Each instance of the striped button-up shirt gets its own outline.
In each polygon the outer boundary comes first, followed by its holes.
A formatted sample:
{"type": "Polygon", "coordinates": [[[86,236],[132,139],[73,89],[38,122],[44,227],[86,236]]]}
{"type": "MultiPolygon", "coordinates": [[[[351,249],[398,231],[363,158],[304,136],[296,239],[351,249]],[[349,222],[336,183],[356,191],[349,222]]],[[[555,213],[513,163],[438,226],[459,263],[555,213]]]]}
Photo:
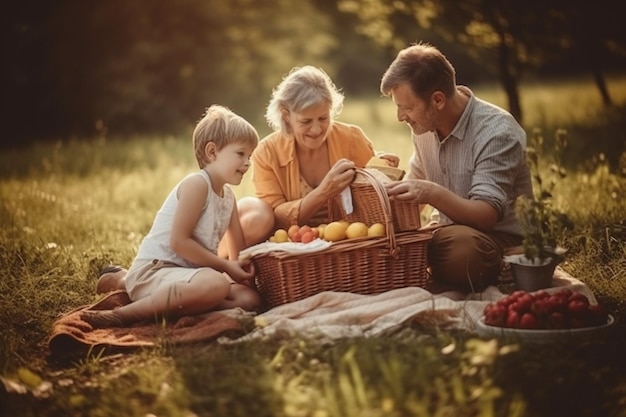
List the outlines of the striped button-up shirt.
{"type": "MultiPolygon", "coordinates": [[[[530,174],[525,159],[526,133],[512,116],[505,110],[475,97],[469,88],[459,85],[458,89],[469,97],[465,110],[451,133],[440,141],[435,131],[413,136],[414,153],[411,157],[408,178],[429,180],[442,186],[465,199],[486,201],[497,210],[500,219],[493,230],[521,235],[521,231],[514,210],[515,201],[519,195],[532,196],[532,187],[530,174]]],[[[452,221],[440,210],[440,224],[448,224],[452,221]]]]}

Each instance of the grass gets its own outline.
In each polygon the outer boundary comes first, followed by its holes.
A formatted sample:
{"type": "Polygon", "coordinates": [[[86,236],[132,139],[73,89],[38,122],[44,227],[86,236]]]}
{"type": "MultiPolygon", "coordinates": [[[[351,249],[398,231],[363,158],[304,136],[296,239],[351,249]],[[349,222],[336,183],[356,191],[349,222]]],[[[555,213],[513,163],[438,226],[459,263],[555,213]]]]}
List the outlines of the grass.
{"type": "MultiPolygon", "coordinates": [[[[625,303],[626,297],[626,226],[623,212],[626,181],[619,164],[625,127],[626,78],[614,78],[610,84],[617,106],[612,111],[602,112],[593,86],[584,82],[526,86],[522,93],[528,128],[541,127],[548,139],[557,127],[569,130],[572,150],[569,175],[557,189],[557,203],[575,222],[577,227],[563,238],[570,251],[563,268],[586,282],[618,321],[607,338],[573,345],[565,342],[542,346],[483,340],[464,332],[447,332],[427,326],[409,326],[385,337],[369,339],[344,339],[332,344],[312,338],[303,339],[294,335],[232,345],[213,343],[181,347],[170,346],[165,339],[158,348],[131,353],[106,355],[98,350],[56,361],[48,357],[46,341],[57,315],[97,299],[94,289],[97,270],[110,262],[129,265],[160,204],[173,185],[195,166],[188,138],[103,138],[93,141],[69,140],[6,151],[0,157],[0,375],[4,388],[0,390],[0,414],[7,416],[224,416],[584,416],[626,417],[626,366],[621,358],[626,347],[625,303]]],[[[348,99],[340,119],[361,125],[378,149],[397,153],[405,165],[411,152],[408,130],[394,119],[395,111],[389,99],[348,99]]],[[[505,106],[498,90],[480,86],[473,89],[480,96],[505,106]]],[[[249,177],[236,191],[240,196],[251,192],[249,177]]]]}

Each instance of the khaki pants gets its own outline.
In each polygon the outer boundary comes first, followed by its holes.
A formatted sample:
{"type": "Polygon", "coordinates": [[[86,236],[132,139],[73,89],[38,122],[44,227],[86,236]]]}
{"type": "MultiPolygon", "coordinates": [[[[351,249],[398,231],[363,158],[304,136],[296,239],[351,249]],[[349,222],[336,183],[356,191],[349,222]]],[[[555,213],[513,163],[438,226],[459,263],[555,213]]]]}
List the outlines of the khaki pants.
{"type": "Polygon", "coordinates": [[[453,284],[469,290],[480,291],[490,285],[496,283],[501,272],[504,252],[506,248],[520,245],[523,237],[501,232],[485,233],[467,226],[459,225],[449,225],[436,230],[428,247],[428,261],[434,282],[453,284]]]}

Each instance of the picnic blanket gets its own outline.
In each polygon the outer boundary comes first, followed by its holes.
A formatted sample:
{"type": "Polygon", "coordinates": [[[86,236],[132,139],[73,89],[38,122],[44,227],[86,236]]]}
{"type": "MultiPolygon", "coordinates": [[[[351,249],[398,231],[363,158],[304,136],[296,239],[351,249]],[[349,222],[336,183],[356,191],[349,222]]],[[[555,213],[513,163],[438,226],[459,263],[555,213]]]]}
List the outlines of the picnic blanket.
{"type": "Polygon", "coordinates": [[[183,317],[170,323],[151,321],[138,322],[129,327],[116,327],[100,329],[94,329],[80,318],[80,312],[86,309],[100,310],[111,309],[130,303],[130,299],[125,291],[117,291],[108,294],[96,303],[80,307],[60,317],[53,325],[52,331],[48,341],[48,345],[51,355],[55,356],[88,349],[105,348],[117,351],[147,347],[153,347],[163,341],[173,344],[180,344],[209,341],[221,336],[228,335],[232,337],[244,334],[243,319],[252,315],[241,309],[235,309],[213,312],[202,315],[183,317]]]}
{"type": "MultiPolygon", "coordinates": [[[[216,340],[220,343],[231,344],[283,334],[320,337],[332,340],[345,337],[370,336],[380,335],[411,323],[422,323],[447,329],[464,329],[474,332],[476,320],[480,318],[485,305],[506,296],[499,287],[491,286],[483,292],[467,294],[455,290],[434,294],[422,288],[414,287],[401,288],[375,295],[364,295],[341,292],[323,292],[299,301],[279,306],[257,315],[238,309],[219,311],[192,317],[184,317],[169,324],[141,322],[126,328],[93,329],[80,319],[80,311],[87,309],[110,309],[130,302],[127,294],[122,291],[111,293],[96,303],[79,308],[63,316],[54,323],[52,333],[48,343],[52,354],[62,353],[81,348],[105,347],[126,348],[151,347],[164,340],[171,344],[180,344],[216,340]],[[247,318],[256,322],[251,331],[246,331],[242,321],[247,318]]],[[[594,295],[586,285],[558,267],[553,278],[553,287],[546,291],[555,291],[567,287],[573,291],[585,294],[593,304],[597,302],[594,295]]]]}
{"type": "MultiPolygon", "coordinates": [[[[477,320],[481,318],[484,308],[491,302],[496,301],[506,295],[501,288],[490,286],[484,292],[467,294],[459,291],[450,291],[434,294],[422,288],[414,287],[400,288],[376,295],[362,295],[350,293],[330,292],[323,292],[299,301],[278,306],[254,318],[257,326],[253,331],[233,341],[220,338],[221,343],[230,343],[268,337],[278,334],[296,334],[302,336],[313,336],[332,340],[344,337],[363,337],[378,336],[406,325],[410,322],[420,323],[445,329],[463,329],[474,332],[477,320]]],[[[587,295],[591,303],[597,303],[595,296],[584,283],[557,267],[552,282],[553,287],[545,290],[549,292],[555,292],[564,288],[587,295]]]]}

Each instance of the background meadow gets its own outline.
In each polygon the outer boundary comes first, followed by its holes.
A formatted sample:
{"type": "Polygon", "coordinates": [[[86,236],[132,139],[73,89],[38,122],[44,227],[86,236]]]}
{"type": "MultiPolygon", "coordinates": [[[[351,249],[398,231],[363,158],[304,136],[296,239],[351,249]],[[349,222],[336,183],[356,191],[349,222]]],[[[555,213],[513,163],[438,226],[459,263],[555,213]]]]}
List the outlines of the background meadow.
{"type": "MultiPolygon", "coordinates": [[[[626,417],[626,385],[624,304],[626,264],[624,198],[626,191],[626,32],[611,0],[553,2],[470,0],[303,0],[295,1],[205,0],[57,0],[53,2],[22,0],[6,8],[3,15],[2,116],[0,150],[0,416],[311,416],[315,417],[376,416],[593,416],[626,417]],[[348,96],[341,120],[360,125],[379,149],[399,154],[404,168],[411,153],[408,129],[396,121],[392,101],[378,97],[379,78],[399,49],[415,42],[429,42],[439,47],[457,68],[458,83],[471,86],[477,95],[510,110],[531,136],[537,128],[549,153],[556,129],[567,129],[569,145],[560,157],[569,174],[556,187],[556,202],[577,224],[561,238],[569,250],[564,269],[585,281],[618,320],[606,337],[584,343],[537,346],[478,339],[471,334],[415,325],[377,339],[340,340],[333,344],[291,336],[230,346],[212,343],[176,348],[164,340],[154,349],[112,356],[101,350],[49,359],[46,342],[55,319],[62,313],[95,300],[97,270],[111,262],[128,266],[165,195],[184,174],[196,169],[191,150],[191,129],[208,104],[225,104],[255,124],[263,137],[267,132],[262,113],[273,88],[292,67],[308,64],[322,67],[348,96]]],[[[250,174],[236,191],[239,196],[251,193],[250,174]]]]}
{"type": "MultiPolygon", "coordinates": [[[[590,79],[524,84],[522,100],[528,134],[537,128],[545,135],[547,151],[556,128],[566,128],[570,142],[563,158],[569,174],[556,189],[557,203],[577,224],[562,240],[570,250],[563,268],[587,283],[618,321],[608,338],[575,345],[528,346],[478,339],[469,334],[443,332],[435,328],[414,326],[382,340],[342,340],[331,346],[294,337],[229,347],[213,344],[182,348],[170,347],[165,340],[158,349],[112,356],[96,351],[60,362],[48,360],[46,343],[53,321],[62,313],[95,300],[96,271],[110,263],[129,265],[155,214],[172,186],[195,167],[190,136],[101,136],[95,140],[65,139],[4,150],[0,158],[0,376],[5,390],[0,389],[0,414],[8,416],[108,415],[221,416],[469,416],[625,416],[626,372],[621,357],[626,346],[624,303],[626,299],[626,226],[623,201],[626,196],[626,158],[621,152],[626,130],[626,77],[609,77],[615,106],[604,108],[590,79]]],[[[405,169],[411,150],[408,128],[395,120],[395,109],[389,98],[349,96],[339,120],[360,125],[378,149],[398,154],[405,169]]],[[[472,87],[477,96],[504,106],[505,97],[494,86],[478,85],[472,87]]],[[[239,197],[251,193],[250,174],[236,190],[239,197]]],[[[262,137],[268,127],[257,125],[262,137]]]]}

